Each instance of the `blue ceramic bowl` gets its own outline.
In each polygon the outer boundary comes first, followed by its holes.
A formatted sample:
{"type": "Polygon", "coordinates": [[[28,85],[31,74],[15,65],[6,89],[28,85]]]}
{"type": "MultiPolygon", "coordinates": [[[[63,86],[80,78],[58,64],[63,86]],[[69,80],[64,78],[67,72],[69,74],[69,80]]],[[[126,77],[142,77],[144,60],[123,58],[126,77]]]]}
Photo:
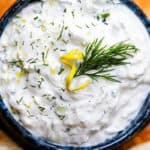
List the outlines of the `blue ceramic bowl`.
{"type": "MultiPolygon", "coordinates": [[[[81,147],[63,146],[54,144],[49,141],[47,141],[35,136],[30,133],[22,126],[15,120],[5,105],[2,99],[0,97],[0,125],[3,130],[15,141],[19,144],[25,149],[40,150],[53,150],[58,149],[71,150],[75,149],[80,150],[78,149],[93,150],[93,149],[108,150],[113,149],[129,139],[144,127],[148,122],[150,118],[150,93],[149,93],[143,105],[143,106],[135,119],[131,122],[130,126],[123,131],[119,132],[113,139],[108,140],[103,143],[94,146],[88,147],[81,147]]],[[[5,14],[0,21],[0,36],[11,18],[24,7],[31,2],[36,1],[34,0],[18,0],[5,14]]],[[[129,0],[122,0],[122,2],[126,5],[138,16],[145,26],[147,30],[147,31],[150,35],[150,23],[143,13],[134,3],[129,0]]]]}

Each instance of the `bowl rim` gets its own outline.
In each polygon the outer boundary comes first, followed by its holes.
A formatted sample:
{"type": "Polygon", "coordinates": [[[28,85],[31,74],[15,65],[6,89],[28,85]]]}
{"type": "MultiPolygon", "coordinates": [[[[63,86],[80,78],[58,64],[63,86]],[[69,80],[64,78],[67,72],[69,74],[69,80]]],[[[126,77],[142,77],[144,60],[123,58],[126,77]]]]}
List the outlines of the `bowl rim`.
{"type": "MultiPolygon", "coordinates": [[[[145,127],[148,123],[150,119],[150,93],[149,93],[142,107],[137,116],[126,129],[118,133],[113,139],[107,140],[103,143],[92,146],[83,147],[73,146],[62,146],[58,144],[54,144],[54,143],[43,139],[34,135],[33,135],[18,122],[16,121],[9,111],[7,107],[4,103],[1,97],[0,98],[0,116],[1,128],[18,144],[25,148],[40,150],[57,149],[86,149],[86,150],[91,149],[98,149],[102,150],[109,149],[113,149],[115,148],[132,137],[139,131],[145,127]]],[[[37,0],[19,0],[4,14],[0,20],[0,37],[7,24],[11,19],[11,18],[32,1],[39,1],[37,0]]],[[[149,19],[145,16],[141,9],[133,2],[129,0],[121,0],[121,2],[127,6],[131,10],[136,14],[143,24],[147,30],[147,31],[150,36],[150,23],[149,19]]]]}

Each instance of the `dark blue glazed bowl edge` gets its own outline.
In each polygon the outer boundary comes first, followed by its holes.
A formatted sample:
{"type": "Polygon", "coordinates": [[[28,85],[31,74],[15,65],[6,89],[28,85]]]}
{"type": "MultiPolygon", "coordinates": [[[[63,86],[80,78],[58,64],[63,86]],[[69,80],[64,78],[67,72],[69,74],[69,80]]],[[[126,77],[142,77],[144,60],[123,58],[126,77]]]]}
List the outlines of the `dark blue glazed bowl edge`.
{"type": "MultiPolygon", "coordinates": [[[[20,145],[25,149],[40,150],[62,149],[67,150],[72,150],[76,149],[80,150],[80,149],[84,150],[96,149],[105,150],[114,149],[124,142],[128,140],[141,130],[147,125],[150,120],[150,93],[149,93],[142,108],[139,113],[135,120],[133,120],[130,126],[125,130],[121,132],[116,136],[112,139],[105,142],[104,143],[89,147],[83,147],[63,146],[57,145],[42,139],[35,136],[30,133],[14,119],[8,110],[2,99],[0,97],[0,117],[1,127],[14,141],[20,145]]],[[[0,37],[5,27],[11,18],[32,0],[21,0],[19,1],[18,1],[5,13],[0,21],[0,37]]],[[[135,13],[140,19],[143,23],[146,28],[148,32],[150,36],[150,22],[149,20],[144,14],[132,1],[128,0],[122,0],[122,2],[135,12],[135,13]]]]}

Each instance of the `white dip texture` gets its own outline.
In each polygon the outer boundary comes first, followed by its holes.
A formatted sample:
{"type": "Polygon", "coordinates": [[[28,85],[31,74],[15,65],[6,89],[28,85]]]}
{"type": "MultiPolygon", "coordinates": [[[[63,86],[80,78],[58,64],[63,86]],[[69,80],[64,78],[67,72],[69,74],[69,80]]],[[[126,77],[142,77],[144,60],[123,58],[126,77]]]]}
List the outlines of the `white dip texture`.
{"type": "MultiPolygon", "coordinates": [[[[141,108],[149,92],[150,88],[150,40],[145,28],[141,22],[132,11],[123,4],[118,1],[114,2],[106,0],[48,0],[41,2],[37,2],[30,4],[26,7],[11,20],[5,29],[0,39],[0,94],[15,118],[27,129],[32,133],[43,138],[62,145],[72,145],[89,146],[104,142],[105,140],[113,138],[118,132],[123,130],[129,126],[131,122],[136,116],[141,108]],[[120,82],[114,82],[101,78],[95,80],[91,80],[91,84],[85,88],[81,90],[73,92],[69,92],[66,88],[66,78],[71,69],[60,61],[60,57],[65,54],[74,49],[79,49],[84,53],[86,46],[94,40],[104,38],[103,43],[109,46],[118,42],[126,40],[135,45],[140,50],[128,59],[129,64],[119,66],[115,66],[111,74],[117,77],[120,82]],[[20,71],[23,67],[24,72],[20,71]]],[[[71,86],[80,85],[90,77],[85,76],[79,76],[78,78],[74,78],[71,86]]]]}

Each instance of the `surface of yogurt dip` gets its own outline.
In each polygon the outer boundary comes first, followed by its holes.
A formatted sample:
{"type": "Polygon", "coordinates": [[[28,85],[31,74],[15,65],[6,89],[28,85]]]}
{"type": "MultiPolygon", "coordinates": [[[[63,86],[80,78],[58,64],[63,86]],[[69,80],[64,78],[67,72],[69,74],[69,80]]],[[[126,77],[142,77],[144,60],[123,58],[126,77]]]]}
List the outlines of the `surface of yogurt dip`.
{"type": "MultiPolygon", "coordinates": [[[[102,142],[115,136],[118,132],[123,130],[130,125],[131,121],[135,118],[150,90],[150,51],[150,40],[145,28],[137,17],[124,5],[118,1],[98,0],[47,0],[42,2],[38,2],[30,4],[25,8],[15,17],[10,22],[6,28],[0,39],[0,94],[15,118],[27,129],[34,134],[43,138],[62,145],[80,145],[85,146],[94,145],[102,142]],[[68,52],[73,49],[80,49],[84,52],[86,45],[96,39],[100,39],[104,36],[104,43],[110,45],[121,41],[128,40],[140,49],[133,57],[128,59],[129,64],[122,66],[118,66],[110,73],[117,77],[121,83],[113,82],[100,78],[91,81],[92,83],[86,88],[82,90],[74,92],[67,92],[65,82],[70,69],[61,62],[59,58],[68,52]],[[21,72],[23,66],[27,73],[21,72]],[[103,18],[106,13],[107,18],[103,18]]],[[[73,80],[72,86],[74,87],[78,84],[82,84],[88,77],[82,76],[73,80]]]]}

